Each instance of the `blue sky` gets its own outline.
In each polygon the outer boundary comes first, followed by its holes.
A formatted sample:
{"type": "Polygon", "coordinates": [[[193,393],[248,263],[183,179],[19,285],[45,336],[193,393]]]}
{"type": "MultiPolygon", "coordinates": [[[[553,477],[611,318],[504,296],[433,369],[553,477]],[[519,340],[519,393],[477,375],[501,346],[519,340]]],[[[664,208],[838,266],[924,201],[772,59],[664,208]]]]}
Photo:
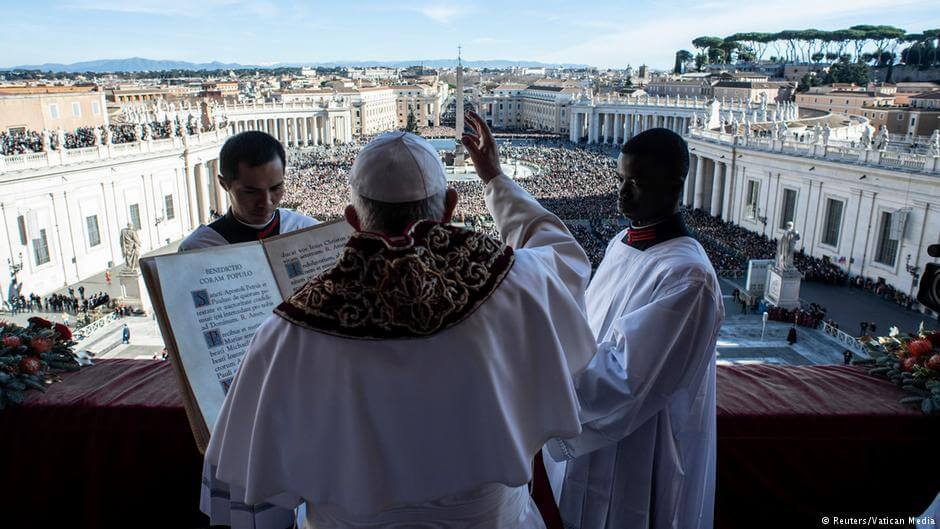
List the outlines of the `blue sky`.
{"type": "Polygon", "coordinates": [[[453,58],[460,42],[467,60],[498,59],[580,63],[609,68],[645,63],[660,68],[670,67],[677,48],[691,49],[690,39],[704,34],[722,36],[741,31],[776,31],[784,29],[835,29],[857,24],[890,24],[915,32],[940,26],[940,11],[935,0],[800,0],[726,1],[720,0],[674,1],[543,0],[537,1],[356,1],[337,2],[282,0],[79,0],[64,2],[44,0],[0,0],[0,66],[132,57],[208,62],[212,60],[258,64],[294,61],[389,60],[453,58]]]}

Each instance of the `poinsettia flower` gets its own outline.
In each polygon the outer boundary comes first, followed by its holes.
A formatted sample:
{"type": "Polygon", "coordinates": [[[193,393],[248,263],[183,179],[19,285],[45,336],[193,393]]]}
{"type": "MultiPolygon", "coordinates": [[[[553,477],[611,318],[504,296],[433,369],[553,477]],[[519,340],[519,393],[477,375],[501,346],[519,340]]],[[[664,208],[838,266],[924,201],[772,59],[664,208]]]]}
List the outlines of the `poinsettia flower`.
{"type": "Polygon", "coordinates": [[[50,321],[39,317],[32,317],[27,320],[32,325],[37,327],[48,328],[52,328],[54,324],[50,321]]]}
{"type": "Polygon", "coordinates": [[[68,341],[72,339],[72,333],[68,326],[57,322],[54,326],[54,330],[58,333],[62,340],[68,341]]]}
{"type": "Polygon", "coordinates": [[[30,341],[30,347],[34,352],[39,354],[47,352],[51,350],[53,342],[50,338],[41,336],[33,336],[30,341]]]}
{"type": "Polygon", "coordinates": [[[22,360],[19,365],[20,370],[25,373],[30,374],[35,374],[39,372],[42,367],[42,363],[37,358],[31,357],[27,357],[22,360]]]}
{"type": "Polygon", "coordinates": [[[22,343],[21,339],[17,336],[4,336],[2,340],[3,347],[12,348],[19,347],[22,343]]]}

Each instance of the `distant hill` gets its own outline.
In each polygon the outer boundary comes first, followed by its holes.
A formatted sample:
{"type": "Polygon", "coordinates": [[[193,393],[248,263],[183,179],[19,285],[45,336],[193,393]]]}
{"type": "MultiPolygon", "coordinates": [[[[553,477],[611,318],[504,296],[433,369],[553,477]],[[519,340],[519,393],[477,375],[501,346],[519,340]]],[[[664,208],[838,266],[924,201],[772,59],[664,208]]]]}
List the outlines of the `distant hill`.
{"type": "MultiPolygon", "coordinates": [[[[0,67],[0,71],[19,70],[33,70],[70,73],[85,72],[103,73],[112,72],[143,72],[179,69],[186,70],[251,69],[264,69],[282,67],[341,67],[345,66],[356,67],[368,67],[383,66],[399,68],[411,66],[424,66],[434,68],[451,68],[456,66],[456,60],[448,59],[394,61],[352,61],[279,63],[265,66],[217,62],[201,63],[167,60],[155,60],[136,57],[125,59],[108,59],[78,62],[69,64],[53,63],[0,67]]],[[[545,67],[585,67],[585,65],[555,64],[548,64],[535,61],[483,60],[479,61],[464,61],[465,66],[473,68],[545,67]]]]}

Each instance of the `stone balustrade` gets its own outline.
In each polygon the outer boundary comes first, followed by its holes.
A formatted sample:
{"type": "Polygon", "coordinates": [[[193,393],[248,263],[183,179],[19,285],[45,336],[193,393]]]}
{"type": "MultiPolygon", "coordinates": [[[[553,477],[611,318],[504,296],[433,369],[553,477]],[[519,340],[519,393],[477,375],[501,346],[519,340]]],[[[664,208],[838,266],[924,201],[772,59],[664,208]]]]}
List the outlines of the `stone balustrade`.
{"type": "Polygon", "coordinates": [[[177,137],[136,141],[126,143],[101,145],[71,149],[63,149],[32,153],[0,156],[0,174],[26,170],[42,169],[79,163],[97,162],[143,154],[164,152],[207,144],[216,144],[229,136],[228,128],[177,137]]]}
{"type": "Polygon", "coordinates": [[[935,174],[940,174],[940,156],[932,156],[923,154],[894,152],[885,150],[878,150],[845,144],[827,145],[822,142],[803,142],[788,138],[747,137],[724,132],[697,127],[689,130],[690,137],[727,145],[732,145],[739,149],[746,149],[785,154],[838,162],[877,166],[894,169],[935,174]]]}

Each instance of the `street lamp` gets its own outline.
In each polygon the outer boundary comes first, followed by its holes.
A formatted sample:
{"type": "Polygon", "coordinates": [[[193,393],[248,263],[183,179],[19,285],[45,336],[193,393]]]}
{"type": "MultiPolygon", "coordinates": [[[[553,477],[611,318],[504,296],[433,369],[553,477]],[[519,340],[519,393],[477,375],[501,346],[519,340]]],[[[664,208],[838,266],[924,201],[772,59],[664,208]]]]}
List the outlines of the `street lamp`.
{"type": "Polygon", "coordinates": [[[19,262],[14,262],[10,257],[7,260],[11,275],[11,277],[15,279],[17,273],[23,269],[23,255],[21,251],[18,255],[19,262]]]}
{"type": "Polygon", "coordinates": [[[908,254],[906,260],[905,270],[912,276],[912,285],[916,285],[919,278],[919,271],[920,267],[916,265],[911,266],[911,256],[912,255],[908,254]]]}

